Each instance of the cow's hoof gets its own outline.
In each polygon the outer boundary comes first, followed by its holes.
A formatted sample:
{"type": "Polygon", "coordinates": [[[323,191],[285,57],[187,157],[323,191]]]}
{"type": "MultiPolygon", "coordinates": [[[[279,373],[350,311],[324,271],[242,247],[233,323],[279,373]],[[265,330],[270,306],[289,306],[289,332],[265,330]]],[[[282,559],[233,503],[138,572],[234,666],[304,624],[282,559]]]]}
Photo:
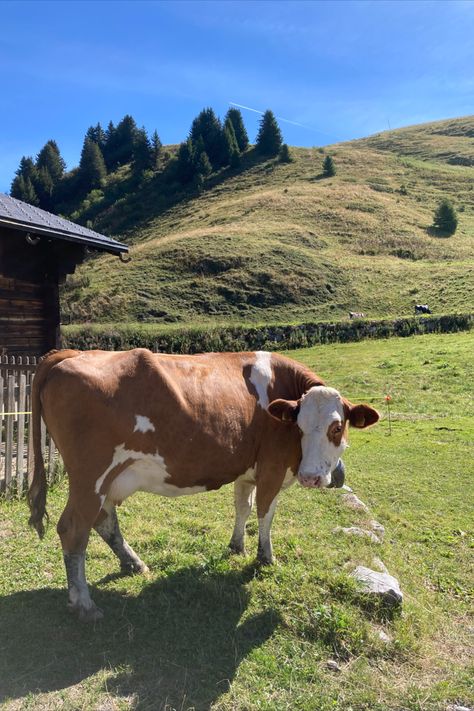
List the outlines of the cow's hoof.
{"type": "Polygon", "coordinates": [[[148,566],[140,560],[135,561],[130,561],[121,564],[121,572],[126,575],[132,575],[141,574],[146,575],[150,573],[148,566]]]}
{"type": "Polygon", "coordinates": [[[259,565],[264,566],[269,566],[274,564],[275,560],[275,559],[272,553],[269,554],[264,552],[260,547],[259,547],[257,555],[257,561],[259,565]]]}
{"type": "Polygon", "coordinates": [[[235,542],[231,540],[228,546],[232,554],[241,555],[245,555],[246,553],[244,545],[242,542],[235,542]]]}
{"type": "Polygon", "coordinates": [[[94,623],[102,619],[104,615],[101,609],[97,607],[93,602],[91,607],[87,608],[81,605],[73,605],[69,603],[68,608],[71,613],[77,615],[80,622],[87,623],[94,623]]]}

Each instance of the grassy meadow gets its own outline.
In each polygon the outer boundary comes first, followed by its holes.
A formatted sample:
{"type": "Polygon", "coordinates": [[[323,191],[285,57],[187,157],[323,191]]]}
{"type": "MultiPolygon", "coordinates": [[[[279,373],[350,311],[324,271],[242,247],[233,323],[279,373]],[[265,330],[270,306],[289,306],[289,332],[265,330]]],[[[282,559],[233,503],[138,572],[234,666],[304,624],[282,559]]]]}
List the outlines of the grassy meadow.
{"type": "Polygon", "coordinates": [[[372,430],[353,432],[345,460],[348,483],[371,510],[371,516],[343,506],[340,490],[310,491],[295,486],[282,495],[272,528],[277,565],[260,570],[255,564],[257,525],[254,513],[248,525],[247,557],[232,557],[226,552],[232,526],[232,488],[174,501],[139,494],[121,505],[119,516],[125,536],[150,567],[150,577],[120,577],[116,560],[95,533],[91,536],[87,568],[94,599],[105,612],[104,620],[91,627],[80,625],[66,610],[65,576],[55,526],[66,497],[65,480],[50,489],[47,503],[52,522],[42,543],[28,529],[25,501],[0,501],[0,706],[7,711],[24,709],[185,711],[189,710],[250,711],[445,711],[451,702],[474,706],[472,655],[472,521],[474,332],[321,346],[289,354],[307,364],[350,399],[369,401],[380,409],[385,418],[372,430]],[[405,596],[402,611],[394,612],[373,604],[357,590],[349,574],[357,563],[372,566],[376,555],[398,579],[405,596]],[[387,529],[382,545],[333,533],[335,525],[366,524],[374,516],[387,529]],[[391,435],[383,397],[391,394],[391,435]],[[328,668],[328,659],[337,662],[339,670],[328,668]]]}
{"type": "Polygon", "coordinates": [[[132,184],[127,166],[108,177],[108,183],[76,216],[101,231],[123,238],[131,247],[131,261],[123,265],[116,257],[106,256],[91,259],[68,280],[61,297],[64,322],[130,322],[189,325],[244,323],[293,323],[306,320],[347,320],[348,311],[364,311],[369,319],[412,315],[414,303],[428,303],[435,314],[470,310],[474,301],[474,194],[472,177],[474,120],[473,116],[382,133],[366,139],[319,148],[292,148],[293,163],[283,164],[276,159],[262,160],[251,148],[243,157],[240,169],[226,169],[208,179],[201,194],[188,190],[167,201],[159,177],[145,176],[139,185],[132,184]],[[459,214],[459,225],[454,237],[443,237],[432,231],[433,213],[441,198],[451,198],[459,214]],[[326,154],[332,155],[338,172],[331,178],[322,177],[322,164],[326,154]],[[113,203],[118,186],[123,196],[113,203]]]}

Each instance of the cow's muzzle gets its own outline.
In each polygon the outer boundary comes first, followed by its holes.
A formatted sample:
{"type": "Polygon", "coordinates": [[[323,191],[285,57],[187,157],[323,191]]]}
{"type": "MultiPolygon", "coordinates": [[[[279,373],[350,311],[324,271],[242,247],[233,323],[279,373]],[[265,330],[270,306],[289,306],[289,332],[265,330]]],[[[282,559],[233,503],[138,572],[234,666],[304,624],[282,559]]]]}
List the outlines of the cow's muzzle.
{"type": "Polygon", "coordinates": [[[308,488],[323,488],[327,486],[324,482],[325,477],[317,475],[308,475],[298,474],[298,481],[303,487],[308,488]]]}

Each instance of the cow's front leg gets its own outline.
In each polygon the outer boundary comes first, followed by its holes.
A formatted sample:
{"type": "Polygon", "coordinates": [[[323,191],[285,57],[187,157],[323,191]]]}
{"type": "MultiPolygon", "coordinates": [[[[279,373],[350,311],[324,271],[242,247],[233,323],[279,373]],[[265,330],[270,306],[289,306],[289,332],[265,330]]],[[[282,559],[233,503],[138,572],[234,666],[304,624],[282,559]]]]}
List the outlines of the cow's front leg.
{"type": "Polygon", "coordinates": [[[134,551],[123,537],[120,529],[115,506],[106,502],[94,526],[95,530],[108,545],[120,561],[122,572],[129,574],[150,572],[148,568],[145,564],[134,551]]]}
{"type": "Polygon", "coordinates": [[[235,523],[233,533],[229,545],[232,552],[239,554],[245,554],[244,538],[245,534],[245,526],[252,509],[254,501],[255,483],[237,479],[234,484],[235,523]]]}
{"type": "Polygon", "coordinates": [[[260,564],[269,565],[274,562],[273,555],[271,537],[271,527],[273,518],[277,503],[277,496],[276,492],[272,500],[269,498],[268,493],[257,486],[257,511],[259,526],[259,535],[258,552],[257,557],[260,564]]]}
{"type": "Polygon", "coordinates": [[[95,604],[90,596],[85,573],[85,553],[92,525],[98,513],[100,505],[99,497],[91,495],[90,499],[77,503],[70,497],[63,513],[60,518],[57,528],[61,541],[67,578],[69,598],[68,606],[71,612],[76,613],[81,621],[95,621],[103,617],[103,613],[95,604]]]}

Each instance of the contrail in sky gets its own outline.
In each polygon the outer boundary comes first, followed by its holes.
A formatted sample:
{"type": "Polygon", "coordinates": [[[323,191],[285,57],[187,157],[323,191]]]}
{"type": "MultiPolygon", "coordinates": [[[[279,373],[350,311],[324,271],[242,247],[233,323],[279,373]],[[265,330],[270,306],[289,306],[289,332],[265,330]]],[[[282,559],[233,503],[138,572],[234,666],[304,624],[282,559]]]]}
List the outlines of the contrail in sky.
{"type": "MultiPolygon", "coordinates": [[[[297,122],[283,118],[284,117],[277,116],[276,118],[281,121],[301,127],[310,130],[316,130],[297,122]]],[[[246,106],[233,102],[229,102],[230,105],[234,106],[254,112],[258,113],[263,115],[265,112],[246,106]]]]}
{"type": "MultiPolygon", "coordinates": [[[[278,116],[276,118],[281,121],[318,133],[334,140],[338,141],[341,140],[332,135],[324,133],[318,129],[313,128],[303,124],[278,116]]],[[[263,115],[266,112],[259,110],[233,102],[229,102],[230,105],[263,115]]]]}

